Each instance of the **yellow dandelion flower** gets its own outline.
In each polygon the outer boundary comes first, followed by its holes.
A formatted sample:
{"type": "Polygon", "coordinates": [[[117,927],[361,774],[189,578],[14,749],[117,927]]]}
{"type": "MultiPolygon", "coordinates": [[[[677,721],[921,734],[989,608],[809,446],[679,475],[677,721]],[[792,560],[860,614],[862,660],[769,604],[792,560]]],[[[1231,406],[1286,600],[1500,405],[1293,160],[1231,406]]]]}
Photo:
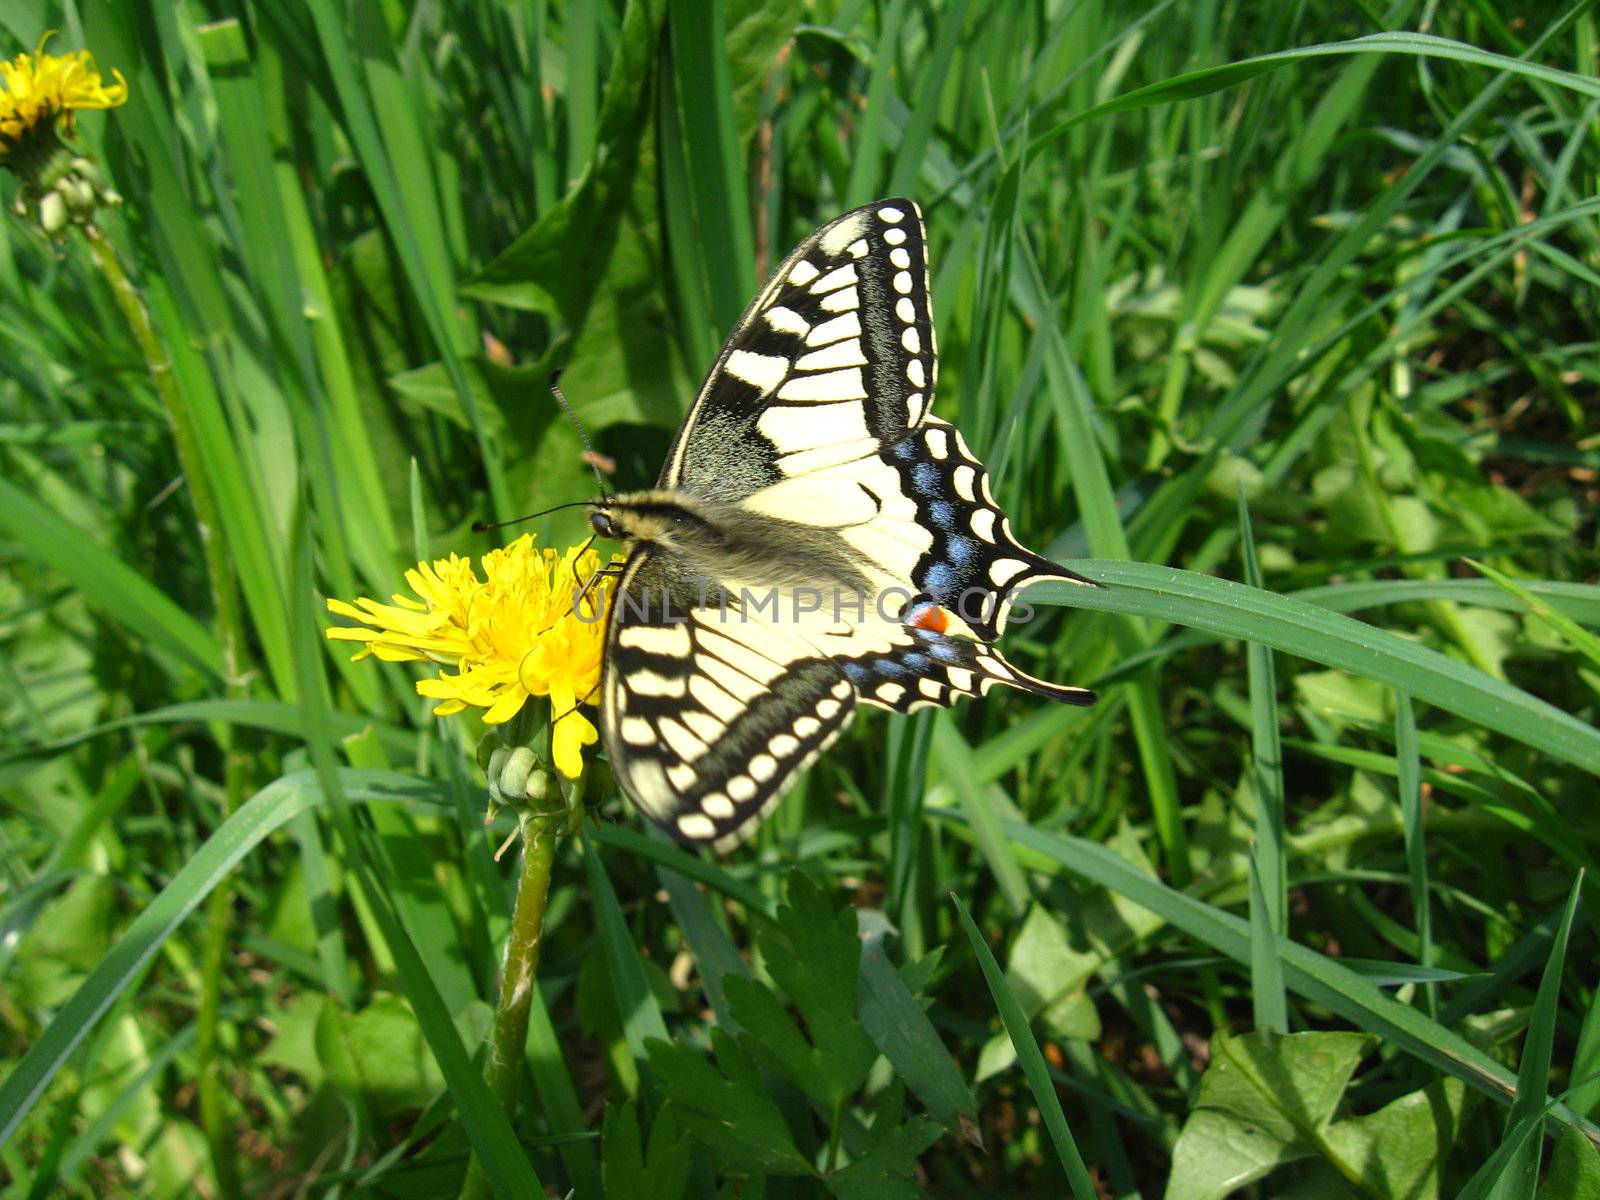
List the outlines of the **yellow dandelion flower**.
{"type": "Polygon", "coordinates": [[[597,730],[578,708],[594,701],[598,684],[605,623],[603,588],[591,588],[575,608],[578,581],[588,579],[601,567],[597,553],[575,547],[563,552],[535,549],[533,536],[526,534],[503,549],[489,552],[481,558],[482,580],[470,560],[456,556],[419,564],[404,576],[416,598],[395,594],[390,605],[363,598],[352,604],[334,599],[327,600],[329,611],[362,624],[328,628],[328,639],[362,643],[355,661],[372,655],[387,661],[431,661],[454,670],[416,683],[418,693],[440,700],[434,715],[450,715],[471,706],[484,709],[483,721],[494,726],[512,719],[531,696],[548,697],[552,716],[552,753],[556,768],[570,779],[582,773],[582,748],[597,741],[597,730]]]}
{"type": "Polygon", "coordinates": [[[54,31],[45,33],[33,55],[21,54],[8,61],[0,61],[0,81],[5,87],[0,93],[0,161],[4,161],[42,129],[52,135],[58,132],[70,137],[75,110],[111,108],[125,103],[129,91],[121,72],[111,71],[115,82],[107,86],[89,51],[79,51],[60,56],[46,53],[44,47],[54,31]]]}

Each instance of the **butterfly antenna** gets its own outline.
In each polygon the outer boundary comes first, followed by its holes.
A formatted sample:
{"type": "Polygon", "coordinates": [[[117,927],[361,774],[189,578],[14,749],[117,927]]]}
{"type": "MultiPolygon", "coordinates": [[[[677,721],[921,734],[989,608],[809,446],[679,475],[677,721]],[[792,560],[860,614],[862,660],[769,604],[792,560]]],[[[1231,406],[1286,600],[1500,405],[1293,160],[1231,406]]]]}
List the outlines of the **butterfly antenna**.
{"type": "Polygon", "coordinates": [[[610,495],[596,461],[597,457],[588,438],[585,430],[559,386],[562,369],[558,368],[552,372],[549,382],[550,390],[576,429],[585,451],[585,459],[594,475],[602,498],[609,499],[610,495]]]}
{"type": "Polygon", "coordinates": [[[593,502],[587,501],[576,501],[557,505],[540,511],[504,521],[495,522],[475,521],[471,526],[471,530],[476,533],[480,533],[507,526],[544,516],[556,511],[580,507],[587,507],[593,502]]]}

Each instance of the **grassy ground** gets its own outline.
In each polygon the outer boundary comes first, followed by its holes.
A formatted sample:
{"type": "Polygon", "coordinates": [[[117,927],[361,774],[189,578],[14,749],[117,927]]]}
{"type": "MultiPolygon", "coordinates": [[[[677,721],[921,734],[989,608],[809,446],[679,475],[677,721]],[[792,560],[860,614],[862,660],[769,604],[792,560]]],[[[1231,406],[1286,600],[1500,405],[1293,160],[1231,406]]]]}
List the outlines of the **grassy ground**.
{"type": "MultiPolygon", "coordinates": [[[[2,3],[0,51],[87,47],[128,77],[130,102],[80,128],[126,203],[101,224],[152,315],[141,345],[84,238],[50,244],[12,216],[0,237],[0,713],[0,1170],[8,1196],[454,1196],[474,1147],[495,1195],[655,1196],[1162,1196],[1594,1196],[1600,1181],[1600,1006],[1596,1006],[1597,540],[1600,102],[1592,5],[1001,0],[568,4],[376,0],[2,3]],[[697,379],[766,269],[818,221],[897,192],[927,212],[943,367],[939,404],[988,463],[1019,534],[1111,585],[1089,597],[1039,589],[1007,652],[1028,668],[1102,692],[1088,711],[997,695],[947,714],[861,719],[743,851],[694,861],[650,837],[615,795],[557,853],[521,1100],[509,1117],[480,1080],[517,857],[492,858],[511,824],[485,829],[475,727],[430,717],[406,667],[351,666],[322,642],[322,597],[388,596],[417,559],[498,545],[467,526],[592,494],[575,433],[543,391],[551,367],[624,488],[650,482],[697,379]]],[[[558,546],[576,537],[581,513],[535,523],[558,546]]]]}

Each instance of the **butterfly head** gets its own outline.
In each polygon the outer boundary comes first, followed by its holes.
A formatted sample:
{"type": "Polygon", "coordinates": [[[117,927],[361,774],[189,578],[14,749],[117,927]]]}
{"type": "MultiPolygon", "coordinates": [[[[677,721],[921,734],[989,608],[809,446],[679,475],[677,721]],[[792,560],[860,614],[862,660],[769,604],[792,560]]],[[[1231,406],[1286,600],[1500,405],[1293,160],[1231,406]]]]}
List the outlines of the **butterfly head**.
{"type": "Polygon", "coordinates": [[[614,496],[590,504],[588,514],[590,527],[598,536],[618,541],[627,547],[642,543],[666,550],[691,551],[711,548],[704,543],[720,541],[716,527],[688,498],[672,492],[643,492],[630,495],[614,496]]]}

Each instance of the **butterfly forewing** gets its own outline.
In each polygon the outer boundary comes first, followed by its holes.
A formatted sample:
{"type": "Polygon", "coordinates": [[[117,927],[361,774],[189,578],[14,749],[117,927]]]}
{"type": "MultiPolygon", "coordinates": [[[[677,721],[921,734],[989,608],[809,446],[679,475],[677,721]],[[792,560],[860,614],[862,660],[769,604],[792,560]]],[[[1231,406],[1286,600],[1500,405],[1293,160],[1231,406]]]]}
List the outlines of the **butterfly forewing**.
{"type": "Polygon", "coordinates": [[[936,384],[937,358],[930,309],[924,236],[920,211],[910,200],[892,199],[854,210],[813,233],[786,259],[731,333],[670,452],[659,486],[734,502],[781,480],[866,456],[925,420],[936,384]]]}

